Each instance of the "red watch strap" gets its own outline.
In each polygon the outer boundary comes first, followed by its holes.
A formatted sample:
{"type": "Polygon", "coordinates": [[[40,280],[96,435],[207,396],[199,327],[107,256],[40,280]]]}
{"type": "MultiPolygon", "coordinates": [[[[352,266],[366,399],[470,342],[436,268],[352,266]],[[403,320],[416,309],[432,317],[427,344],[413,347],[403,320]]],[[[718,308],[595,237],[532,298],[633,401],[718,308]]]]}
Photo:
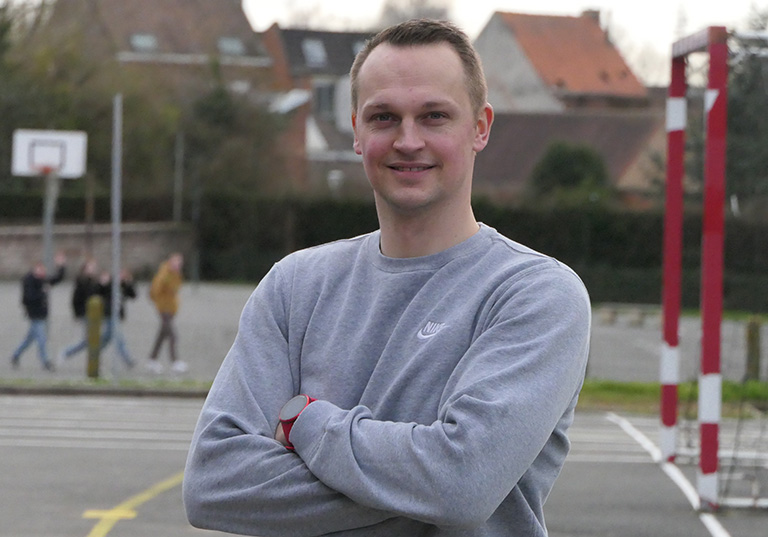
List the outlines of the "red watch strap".
{"type": "Polygon", "coordinates": [[[291,450],[295,449],[290,441],[290,432],[296,420],[301,413],[308,405],[317,400],[306,394],[300,394],[306,397],[307,401],[303,408],[294,416],[292,418],[285,420],[279,420],[287,443],[286,448],[291,450]]]}

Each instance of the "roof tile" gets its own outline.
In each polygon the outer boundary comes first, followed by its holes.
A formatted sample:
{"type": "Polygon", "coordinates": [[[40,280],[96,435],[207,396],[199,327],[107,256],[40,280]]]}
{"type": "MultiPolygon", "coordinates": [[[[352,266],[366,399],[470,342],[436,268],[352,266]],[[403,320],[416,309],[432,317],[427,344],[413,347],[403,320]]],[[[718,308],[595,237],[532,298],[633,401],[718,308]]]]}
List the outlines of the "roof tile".
{"type": "Polygon", "coordinates": [[[646,97],[647,90],[636,78],[608,37],[593,17],[587,14],[578,17],[538,15],[513,13],[498,13],[525,52],[534,68],[548,85],[564,93],[581,94],[594,94],[638,98],[646,97]]]}

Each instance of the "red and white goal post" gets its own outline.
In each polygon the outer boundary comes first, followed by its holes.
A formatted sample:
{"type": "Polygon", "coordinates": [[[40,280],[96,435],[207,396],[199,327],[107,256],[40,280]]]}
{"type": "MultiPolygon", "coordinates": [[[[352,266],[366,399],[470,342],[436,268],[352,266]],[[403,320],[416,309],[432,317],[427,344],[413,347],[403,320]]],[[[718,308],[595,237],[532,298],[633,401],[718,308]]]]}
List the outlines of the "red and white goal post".
{"type": "MultiPolygon", "coordinates": [[[[701,310],[701,355],[698,385],[699,462],[697,476],[697,488],[701,510],[715,510],[725,499],[719,497],[719,454],[722,389],[721,360],[721,333],[723,298],[723,266],[725,223],[725,204],[729,39],[755,39],[755,33],[728,32],[725,27],[713,26],[675,42],[672,47],[671,75],[666,110],[667,148],[666,188],[663,250],[662,327],[663,337],[660,361],[661,403],[660,451],[664,462],[674,462],[677,454],[677,439],[678,387],[680,374],[679,323],[681,304],[683,211],[683,181],[685,173],[685,135],[687,123],[687,100],[688,86],[686,68],[690,55],[704,52],[708,57],[707,85],[704,94],[704,208],[702,225],[700,302],[701,310]]],[[[759,32],[761,56],[768,47],[768,34],[759,32]]]]}

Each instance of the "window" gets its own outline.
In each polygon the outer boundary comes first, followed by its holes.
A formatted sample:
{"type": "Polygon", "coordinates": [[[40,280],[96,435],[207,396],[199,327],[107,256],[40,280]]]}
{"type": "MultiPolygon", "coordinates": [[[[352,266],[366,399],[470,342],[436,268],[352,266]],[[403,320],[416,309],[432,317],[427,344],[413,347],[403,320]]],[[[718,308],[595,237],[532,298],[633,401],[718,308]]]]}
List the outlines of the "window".
{"type": "Polygon", "coordinates": [[[335,86],[331,83],[316,83],[314,89],[314,112],[320,117],[324,119],[332,119],[334,116],[334,104],[335,86]]]}
{"type": "Polygon", "coordinates": [[[138,52],[151,52],[157,50],[158,46],[158,42],[155,35],[146,33],[139,33],[135,34],[132,34],[130,38],[130,44],[133,49],[138,52]]]}
{"type": "Polygon", "coordinates": [[[245,55],[245,46],[241,39],[236,37],[221,37],[218,41],[218,49],[221,55],[236,56],[241,56],[245,55]]]}
{"type": "Polygon", "coordinates": [[[312,67],[322,67],[327,65],[327,54],[323,42],[318,39],[306,39],[302,41],[302,50],[307,66],[312,67]]]}
{"type": "Polygon", "coordinates": [[[251,84],[247,81],[243,80],[235,80],[230,82],[228,86],[231,91],[236,94],[241,95],[247,94],[251,88],[251,84]]]}

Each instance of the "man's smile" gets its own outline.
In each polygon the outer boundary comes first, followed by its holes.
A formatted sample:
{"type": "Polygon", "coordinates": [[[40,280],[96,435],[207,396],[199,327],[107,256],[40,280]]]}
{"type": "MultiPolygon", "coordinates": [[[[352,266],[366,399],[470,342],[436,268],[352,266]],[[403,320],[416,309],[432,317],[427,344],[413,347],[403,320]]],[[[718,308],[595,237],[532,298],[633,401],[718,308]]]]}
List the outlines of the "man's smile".
{"type": "Polygon", "coordinates": [[[388,165],[389,168],[399,172],[420,172],[428,170],[433,168],[433,165],[398,165],[388,165]]]}

